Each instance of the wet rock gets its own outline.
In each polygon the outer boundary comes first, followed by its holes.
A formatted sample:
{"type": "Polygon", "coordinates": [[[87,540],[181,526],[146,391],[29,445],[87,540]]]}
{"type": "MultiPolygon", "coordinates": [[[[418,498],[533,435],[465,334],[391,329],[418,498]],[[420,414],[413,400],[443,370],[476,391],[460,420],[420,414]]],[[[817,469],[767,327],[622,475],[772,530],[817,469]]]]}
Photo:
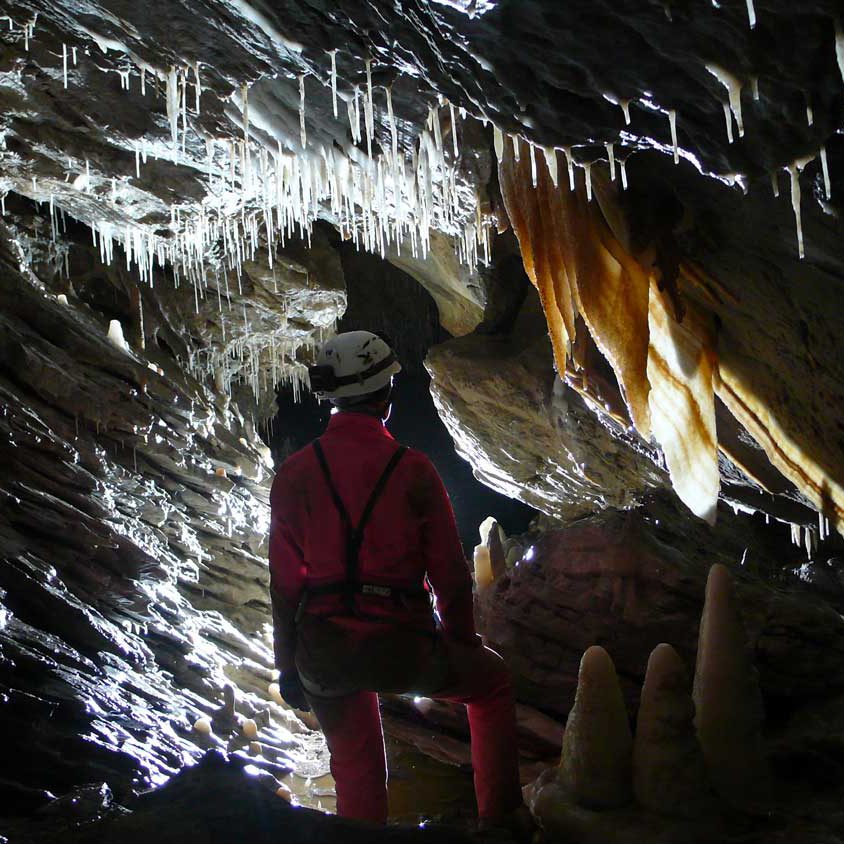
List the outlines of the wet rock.
{"type": "Polygon", "coordinates": [[[475,476],[491,487],[559,519],[570,520],[609,506],[628,507],[665,482],[661,472],[648,460],[622,442],[587,409],[580,397],[563,385],[556,386],[548,343],[542,335],[537,343],[537,326],[528,318],[514,328],[514,339],[473,335],[456,339],[431,349],[425,364],[432,376],[431,390],[439,413],[454,440],[457,451],[472,465],[475,476]]]}

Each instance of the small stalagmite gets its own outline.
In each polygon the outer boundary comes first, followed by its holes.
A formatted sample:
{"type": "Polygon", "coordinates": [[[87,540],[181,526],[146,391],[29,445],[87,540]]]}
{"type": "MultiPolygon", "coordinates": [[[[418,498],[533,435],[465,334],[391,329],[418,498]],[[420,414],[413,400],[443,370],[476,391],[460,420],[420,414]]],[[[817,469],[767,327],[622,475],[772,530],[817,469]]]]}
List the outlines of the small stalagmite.
{"type": "Polygon", "coordinates": [[[474,548],[474,563],[475,579],[478,590],[483,589],[490,585],[506,571],[506,563],[501,534],[501,529],[494,517],[490,516],[485,519],[479,527],[481,543],[474,548]]]}
{"type": "Polygon", "coordinates": [[[694,707],[691,697],[690,677],[683,661],[671,645],[659,644],[650,655],[640,701],[633,750],[633,786],[636,799],[646,809],[668,816],[692,817],[700,814],[712,805],[705,764],[694,728],[694,707]]]}
{"type": "Polygon", "coordinates": [[[622,806],[631,801],[632,738],[626,710],[614,665],[607,651],[599,646],[592,646],[584,653],[580,666],[575,702],[568,718],[563,741],[559,780],[580,806],[598,809],[622,806]]]}
{"type": "Polygon", "coordinates": [[[706,596],[700,629],[693,695],[696,710],[695,725],[712,784],[724,799],[736,805],[756,806],[766,803],[770,796],[770,776],[764,756],[761,735],[763,711],[757,673],[748,654],[746,637],[737,612],[732,576],[724,565],[714,565],[710,570],[706,590],[706,596]]]}

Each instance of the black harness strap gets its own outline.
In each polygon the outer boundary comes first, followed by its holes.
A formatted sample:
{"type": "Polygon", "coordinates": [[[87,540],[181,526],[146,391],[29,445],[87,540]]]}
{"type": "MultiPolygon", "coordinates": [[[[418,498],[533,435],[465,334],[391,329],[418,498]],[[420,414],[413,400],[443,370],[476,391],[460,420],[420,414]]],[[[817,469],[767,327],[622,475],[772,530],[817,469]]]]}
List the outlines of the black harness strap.
{"type": "Polygon", "coordinates": [[[354,614],[354,598],[357,593],[367,593],[366,584],[360,584],[358,579],[359,569],[359,552],[363,541],[364,531],[376,504],[394,470],[408,448],[401,446],[394,452],[378,480],[366,504],[357,527],[352,525],[349,515],[333,482],[328,464],[319,440],[314,440],[313,446],[327,484],[346,531],[346,579],[340,590],[345,594],[347,606],[350,612],[354,614]]]}

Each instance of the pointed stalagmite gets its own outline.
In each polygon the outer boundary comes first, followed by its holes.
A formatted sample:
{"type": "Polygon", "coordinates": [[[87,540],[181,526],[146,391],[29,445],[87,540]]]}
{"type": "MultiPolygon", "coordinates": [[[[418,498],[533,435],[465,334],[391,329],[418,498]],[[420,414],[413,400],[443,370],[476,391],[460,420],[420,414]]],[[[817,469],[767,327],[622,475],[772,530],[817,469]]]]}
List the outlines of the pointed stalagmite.
{"type": "Polygon", "coordinates": [[[758,805],[766,802],[769,796],[769,772],[763,754],[761,734],[763,712],[757,674],[748,654],[745,634],[737,613],[732,576],[726,567],[720,564],[712,566],[707,582],[705,603],[701,622],[693,694],[696,709],[695,724],[711,781],[720,795],[731,803],[743,805],[758,805]]]}
{"type": "Polygon", "coordinates": [[[671,645],[659,644],[650,655],[640,701],[633,752],[633,786],[636,799],[644,808],[664,815],[688,817],[700,814],[711,802],[705,764],[694,728],[694,707],[691,697],[690,679],[683,661],[671,645]]]}
{"type": "Polygon", "coordinates": [[[563,741],[559,780],[579,805],[590,808],[610,808],[624,805],[631,800],[631,774],[632,740],[627,714],[614,665],[608,653],[601,646],[592,646],[585,652],[581,661],[575,702],[568,718],[563,741]]]}

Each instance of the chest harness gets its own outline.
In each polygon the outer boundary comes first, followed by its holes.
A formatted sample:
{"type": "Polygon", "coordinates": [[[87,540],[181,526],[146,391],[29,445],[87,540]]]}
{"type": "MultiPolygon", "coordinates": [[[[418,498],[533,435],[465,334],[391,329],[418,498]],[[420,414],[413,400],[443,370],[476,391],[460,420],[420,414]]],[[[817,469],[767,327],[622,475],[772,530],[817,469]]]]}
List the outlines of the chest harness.
{"type": "Polygon", "coordinates": [[[346,571],[344,579],[305,587],[296,614],[296,622],[300,621],[309,598],[331,594],[342,595],[344,610],[337,614],[348,615],[371,620],[383,621],[381,617],[366,614],[360,611],[355,600],[359,596],[373,596],[394,601],[399,606],[407,606],[410,599],[424,599],[430,604],[430,594],[425,588],[363,582],[359,576],[360,561],[359,556],[366,526],[378,501],[397,465],[407,450],[406,446],[400,446],[392,455],[372,491],[357,525],[353,524],[333,481],[327,460],[319,440],[315,440],[312,445],[345,532],[345,557],[346,571]]]}

